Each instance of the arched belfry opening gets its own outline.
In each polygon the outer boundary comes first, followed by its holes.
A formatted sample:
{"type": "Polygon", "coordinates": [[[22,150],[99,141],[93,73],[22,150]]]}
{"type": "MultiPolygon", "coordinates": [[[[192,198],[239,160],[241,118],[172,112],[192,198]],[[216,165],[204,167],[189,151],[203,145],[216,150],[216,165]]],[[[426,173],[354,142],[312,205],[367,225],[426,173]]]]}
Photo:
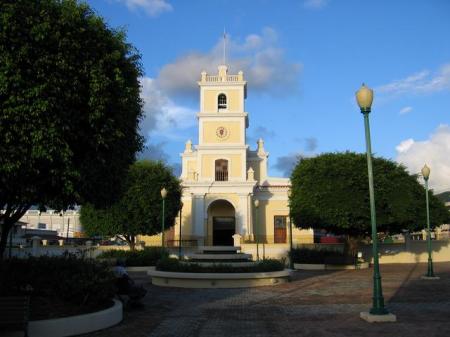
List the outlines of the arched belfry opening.
{"type": "Polygon", "coordinates": [[[227,109],[227,98],[225,94],[221,93],[218,97],[218,110],[227,109]]]}
{"type": "Polygon", "coordinates": [[[224,159],[217,159],[219,160],[215,160],[215,181],[228,181],[228,160],[224,159]]]}
{"type": "Polygon", "coordinates": [[[212,244],[216,246],[233,246],[234,242],[233,237],[236,231],[236,224],[235,209],[231,203],[225,200],[220,199],[212,202],[208,208],[208,220],[210,231],[210,238],[212,235],[212,244]]]}

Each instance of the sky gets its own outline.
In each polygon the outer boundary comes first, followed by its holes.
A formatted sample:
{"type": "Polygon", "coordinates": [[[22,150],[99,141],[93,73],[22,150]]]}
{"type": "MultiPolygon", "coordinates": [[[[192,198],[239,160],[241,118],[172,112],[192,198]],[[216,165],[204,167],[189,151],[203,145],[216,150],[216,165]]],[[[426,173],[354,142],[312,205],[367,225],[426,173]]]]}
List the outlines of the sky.
{"type": "Polygon", "coordinates": [[[431,169],[429,185],[438,193],[450,189],[450,0],[287,0],[283,1],[263,0],[234,1],[230,0],[88,0],[88,4],[114,29],[126,29],[128,41],[141,52],[144,75],[141,80],[145,117],[141,124],[141,132],[146,137],[147,147],[141,157],[164,160],[179,170],[181,153],[187,139],[198,142],[196,114],[199,108],[199,93],[197,85],[201,71],[215,72],[222,59],[223,30],[227,38],[227,64],[233,74],[243,69],[247,84],[246,110],[249,114],[248,143],[255,150],[257,138],[262,137],[269,152],[269,175],[274,176],[288,176],[299,156],[314,156],[324,152],[347,151],[365,152],[363,117],[356,104],[354,95],[363,82],[374,90],[374,101],[370,117],[373,153],[406,165],[409,172],[417,174],[426,162],[431,169]]]}

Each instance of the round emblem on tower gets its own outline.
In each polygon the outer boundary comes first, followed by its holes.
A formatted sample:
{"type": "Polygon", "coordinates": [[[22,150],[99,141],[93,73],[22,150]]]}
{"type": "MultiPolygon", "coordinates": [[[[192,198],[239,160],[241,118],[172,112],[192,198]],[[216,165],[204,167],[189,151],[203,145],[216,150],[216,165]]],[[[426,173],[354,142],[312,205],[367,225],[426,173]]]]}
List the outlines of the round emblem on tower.
{"type": "Polygon", "coordinates": [[[221,139],[226,139],[228,137],[229,133],[227,129],[227,128],[221,126],[217,128],[216,133],[217,137],[221,139]]]}

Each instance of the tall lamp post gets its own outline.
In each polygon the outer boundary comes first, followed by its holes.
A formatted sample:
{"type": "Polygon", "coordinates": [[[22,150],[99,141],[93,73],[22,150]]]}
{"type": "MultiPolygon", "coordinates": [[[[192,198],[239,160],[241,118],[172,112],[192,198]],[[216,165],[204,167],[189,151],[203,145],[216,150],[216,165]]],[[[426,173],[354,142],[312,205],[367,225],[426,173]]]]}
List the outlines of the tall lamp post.
{"type": "Polygon", "coordinates": [[[255,234],[257,253],[257,261],[259,261],[259,240],[258,221],[258,211],[260,202],[257,198],[254,202],[255,210],[255,234]]]}
{"type": "MultiPolygon", "coordinates": [[[[289,208],[289,236],[290,240],[289,242],[290,246],[289,257],[289,266],[292,271],[294,269],[293,256],[292,258],[293,250],[293,246],[292,227],[292,219],[290,207],[289,208]]],[[[291,189],[290,191],[289,189],[288,194],[289,200],[291,196],[291,189]]]]}
{"type": "Polygon", "coordinates": [[[70,217],[66,220],[68,220],[67,222],[67,226],[66,239],[66,243],[68,243],[69,235],[70,221],[70,217]]]}
{"type": "Polygon", "coordinates": [[[396,317],[388,312],[384,305],[384,300],[382,290],[381,274],[379,268],[378,245],[376,218],[373,176],[371,143],[369,119],[369,114],[371,111],[371,107],[373,100],[373,90],[370,89],[363,84],[360,89],[356,92],[356,99],[364,118],[365,132],[366,148],[368,175],[371,221],[373,260],[373,267],[374,271],[373,276],[373,303],[369,313],[363,312],[361,314],[361,318],[371,322],[376,321],[395,321],[396,317]]]}
{"type": "Polygon", "coordinates": [[[180,212],[179,229],[179,239],[178,256],[179,260],[181,260],[181,256],[182,242],[182,212],[183,204],[181,201],[180,206],[180,212]]]}
{"type": "Polygon", "coordinates": [[[161,189],[162,205],[162,240],[161,245],[164,250],[165,247],[165,200],[167,196],[167,191],[164,187],[161,189]]]}
{"type": "Polygon", "coordinates": [[[289,266],[291,270],[294,270],[294,264],[292,255],[293,253],[293,245],[292,228],[292,218],[293,217],[289,216],[289,229],[290,233],[289,238],[290,236],[290,243],[289,241],[290,247],[290,251],[289,266]]]}
{"type": "Polygon", "coordinates": [[[430,224],[429,203],[428,182],[430,174],[430,168],[425,164],[421,171],[423,177],[425,182],[426,198],[426,205],[427,227],[427,235],[428,257],[428,265],[427,274],[422,278],[429,279],[437,279],[440,277],[436,277],[434,273],[433,267],[431,247],[431,239],[430,224]]]}

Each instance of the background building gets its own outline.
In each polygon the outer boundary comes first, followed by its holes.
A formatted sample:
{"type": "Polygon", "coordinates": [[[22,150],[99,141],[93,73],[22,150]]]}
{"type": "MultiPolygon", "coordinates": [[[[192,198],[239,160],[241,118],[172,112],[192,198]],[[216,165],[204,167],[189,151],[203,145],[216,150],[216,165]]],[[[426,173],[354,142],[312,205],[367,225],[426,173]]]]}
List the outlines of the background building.
{"type": "MultiPolygon", "coordinates": [[[[247,93],[247,84],[242,71],[234,75],[229,75],[227,65],[219,65],[217,74],[212,75],[202,72],[198,84],[200,88],[200,110],[198,114],[198,145],[194,146],[190,139],[186,142],[184,151],[181,155],[182,161],[182,170],[181,177],[183,189],[181,219],[177,218],[177,223],[167,237],[176,243],[180,233],[179,224],[180,219],[183,242],[188,240],[195,245],[234,245],[233,236],[239,233],[241,242],[254,242],[257,234],[260,242],[275,244],[288,243],[289,210],[288,201],[289,179],[269,177],[267,168],[269,154],[265,149],[263,139],[258,139],[256,150],[251,150],[247,143],[246,130],[249,125],[249,115],[245,110],[245,101],[247,93]],[[259,200],[259,207],[255,208],[255,200],[259,200]]],[[[293,229],[293,242],[313,242],[312,230],[293,229]]],[[[148,243],[153,244],[160,243],[158,236],[140,238],[148,243]]]]}
{"type": "MultiPolygon", "coordinates": [[[[27,211],[23,217],[19,220],[26,229],[55,231],[59,237],[67,238],[76,238],[83,237],[83,230],[79,220],[79,210],[68,210],[64,212],[58,212],[54,210],[48,210],[44,212],[37,210],[31,210],[33,209],[27,211]]],[[[37,233],[35,230],[33,233],[37,233]]]]}

